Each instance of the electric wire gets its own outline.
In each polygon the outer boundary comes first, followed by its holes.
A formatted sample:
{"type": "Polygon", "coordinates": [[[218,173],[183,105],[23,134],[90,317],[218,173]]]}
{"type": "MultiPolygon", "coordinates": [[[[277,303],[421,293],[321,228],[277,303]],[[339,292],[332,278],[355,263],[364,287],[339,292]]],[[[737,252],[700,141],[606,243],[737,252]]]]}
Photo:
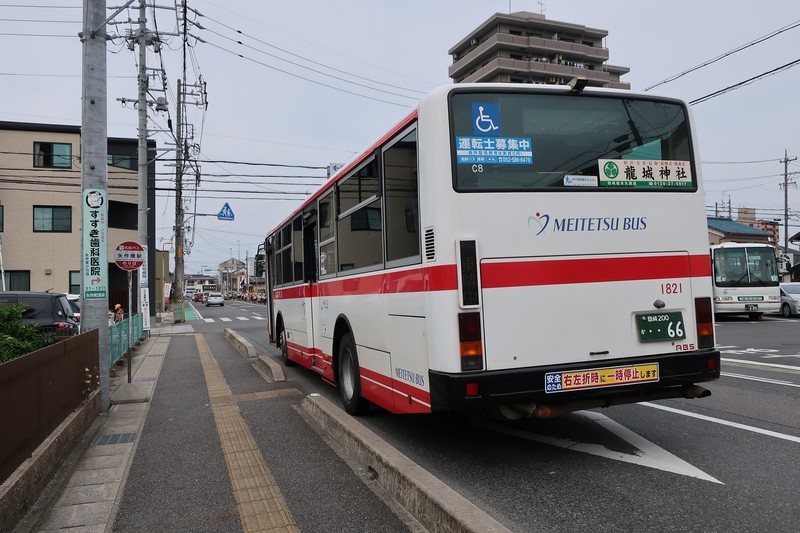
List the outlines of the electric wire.
{"type": "Polygon", "coordinates": [[[732,91],[764,78],[788,69],[800,64],[800,59],[796,60],[743,81],[714,92],[697,99],[690,101],[688,105],[695,105],[706,101],[721,95],[722,94],[732,91]]]}
{"type": "Polygon", "coordinates": [[[784,32],[800,26],[800,21],[796,21],[788,25],[756,39],[750,42],[733,49],[721,55],[706,61],[687,70],[659,82],[644,89],[645,92],[659,86],[675,80],[699,69],[714,63],[724,58],[732,55],[769,39],[784,32]]]}

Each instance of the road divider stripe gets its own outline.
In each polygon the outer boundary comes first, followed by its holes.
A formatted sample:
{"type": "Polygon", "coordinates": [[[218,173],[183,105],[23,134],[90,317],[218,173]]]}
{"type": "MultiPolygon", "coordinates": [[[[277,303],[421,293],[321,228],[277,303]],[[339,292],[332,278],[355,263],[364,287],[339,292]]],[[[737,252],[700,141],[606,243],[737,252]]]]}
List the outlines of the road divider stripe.
{"type": "Polygon", "coordinates": [[[742,424],[721,419],[669,407],[648,402],[641,402],[637,405],[645,406],[677,414],[727,426],[781,439],[797,443],[800,443],[800,437],[793,436],[742,424]]]}

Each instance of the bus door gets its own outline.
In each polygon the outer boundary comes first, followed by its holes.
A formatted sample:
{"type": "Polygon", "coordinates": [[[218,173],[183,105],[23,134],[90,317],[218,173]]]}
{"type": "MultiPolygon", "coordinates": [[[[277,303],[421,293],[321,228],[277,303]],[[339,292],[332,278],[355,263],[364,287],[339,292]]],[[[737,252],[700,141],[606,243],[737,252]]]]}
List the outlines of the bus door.
{"type": "Polygon", "coordinates": [[[267,315],[268,319],[267,325],[269,341],[271,343],[276,343],[275,332],[275,316],[274,312],[273,283],[273,276],[272,267],[274,263],[274,254],[273,247],[271,242],[267,242],[265,246],[264,255],[264,269],[263,274],[265,279],[267,315]]]}
{"type": "Polygon", "coordinates": [[[316,214],[312,212],[309,216],[304,217],[303,224],[303,277],[306,287],[304,294],[304,310],[311,368],[317,370],[322,370],[321,354],[318,348],[319,343],[315,340],[315,332],[316,326],[319,322],[318,297],[316,293],[317,275],[317,236],[316,229],[317,219],[316,214]]]}

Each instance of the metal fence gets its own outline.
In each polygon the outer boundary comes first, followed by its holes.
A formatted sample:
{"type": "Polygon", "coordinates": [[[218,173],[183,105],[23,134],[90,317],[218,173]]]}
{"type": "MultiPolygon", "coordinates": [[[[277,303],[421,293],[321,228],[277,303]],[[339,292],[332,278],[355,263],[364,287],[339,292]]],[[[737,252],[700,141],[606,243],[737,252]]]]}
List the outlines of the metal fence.
{"type": "Polygon", "coordinates": [[[99,351],[97,330],[71,337],[21,357],[0,365],[0,485],[4,482],[36,449],[81,403],[90,393],[96,381],[99,351]]]}
{"type": "Polygon", "coordinates": [[[109,327],[109,362],[111,366],[124,355],[128,351],[129,347],[143,337],[143,317],[140,313],[116,323],[109,327]],[[129,338],[129,322],[131,325],[131,335],[129,338]]]}

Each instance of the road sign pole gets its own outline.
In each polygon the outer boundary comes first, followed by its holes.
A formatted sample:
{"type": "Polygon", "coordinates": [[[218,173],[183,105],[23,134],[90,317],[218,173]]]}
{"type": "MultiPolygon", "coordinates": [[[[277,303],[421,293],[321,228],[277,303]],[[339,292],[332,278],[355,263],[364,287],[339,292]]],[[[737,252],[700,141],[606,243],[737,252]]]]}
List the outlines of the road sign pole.
{"type": "Polygon", "coordinates": [[[132,344],[131,341],[133,329],[132,326],[132,315],[131,311],[132,297],[132,270],[127,271],[129,297],[128,322],[128,338],[127,363],[128,369],[128,383],[132,383],[132,359],[131,348],[132,344]]]}

